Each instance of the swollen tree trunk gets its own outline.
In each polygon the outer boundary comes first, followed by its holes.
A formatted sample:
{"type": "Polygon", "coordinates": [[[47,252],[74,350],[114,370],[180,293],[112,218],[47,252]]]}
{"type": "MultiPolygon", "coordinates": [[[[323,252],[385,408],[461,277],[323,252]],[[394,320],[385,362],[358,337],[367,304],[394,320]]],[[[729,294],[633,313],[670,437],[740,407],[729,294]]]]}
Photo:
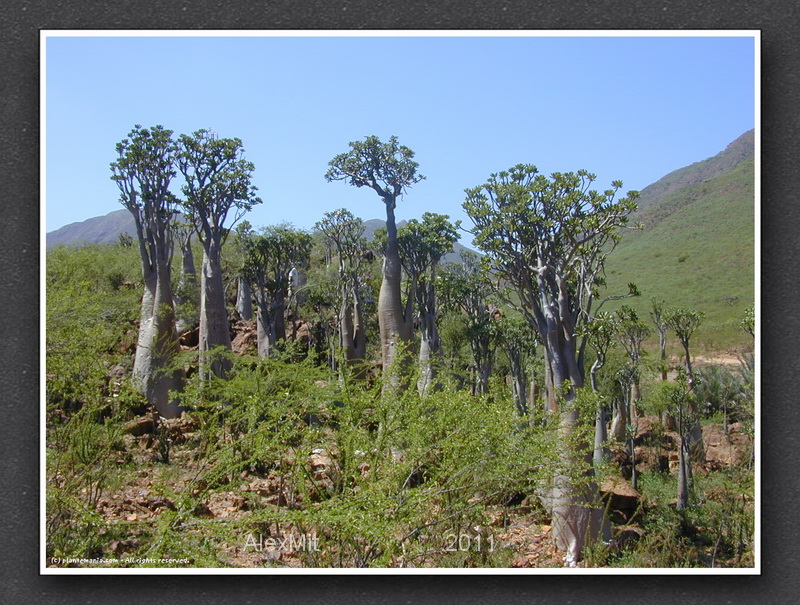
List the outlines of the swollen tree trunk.
{"type": "Polygon", "coordinates": [[[264,359],[269,357],[271,348],[269,328],[269,321],[268,314],[265,303],[259,301],[258,305],[257,322],[257,350],[259,358],[264,359]]]}
{"type": "Polygon", "coordinates": [[[231,363],[229,359],[222,357],[211,358],[210,352],[217,347],[221,347],[226,351],[231,351],[231,341],[225,299],[225,292],[223,280],[220,255],[221,251],[221,240],[212,241],[207,239],[204,243],[204,250],[202,266],[202,288],[199,343],[200,367],[201,376],[208,376],[212,373],[219,377],[224,377],[231,368],[231,363]]]}
{"type": "Polygon", "coordinates": [[[266,294],[263,280],[257,284],[256,294],[257,316],[257,345],[259,357],[263,359],[269,356],[279,340],[285,339],[285,299],[282,294],[278,294],[272,301],[266,294]]]}
{"type": "Polygon", "coordinates": [[[592,451],[588,444],[574,444],[574,435],[578,428],[578,415],[576,411],[570,411],[562,414],[559,429],[562,438],[560,456],[563,466],[554,479],[550,497],[552,504],[552,535],[556,548],[566,552],[565,561],[572,566],[580,559],[585,546],[600,539],[611,540],[611,528],[600,499],[598,487],[593,478],[592,451]]]}
{"type": "Polygon", "coordinates": [[[544,283],[544,277],[540,275],[540,290],[543,294],[542,301],[544,335],[540,329],[545,348],[545,353],[550,365],[553,387],[562,392],[566,382],[570,382],[570,388],[563,394],[567,411],[560,411],[559,431],[561,436],[559,457],[563,465],[556,473],[549,496],[552,506],[552,535],[556,548],[566,552],[565,561],[572,566],[580,559],[584,547],[600,539],[609,540],[611,536],[611,529],[600,500],[599,491],[593,477],[593,444],[579,442],[576,438],[580,419],[576,410],[570,409],[579,389],[583,386],[583,378],[577,363],[575,343],[572,339],[574,331],[570,322],[565,297],[566,290],[563,283],[559,283],[560,296],[557,307],[551,305],[547,298],[548,284],[544,283]]]}
{"type": "Polygon", "coordinates": [[[534,410],[538,400],[540,391],[539,386],[534,377],[532,376],[529,382],[527,398],[529,410],[534,410]]]}
{"type": "Polygon", "coordinates": [[[181,264],[181,284],[183,285],[196,287],[196,271],[193,252],[191,245],[191,236],[184,241],[181,242],[182,266],[181,264]]]}
{"type": "Polygon", "coordinates": [[[597,410],[595,422],[595,432],[593,456],[593,463],[596,469],[608,460],[610,453],[607,445],[608,437],[606,411],[604,406],[600,405],[597,410]]]}
{"type": "MultiPolygon", "coordinates": [[[[342,306],[340,313],[340,331],[341,345],[344,359],[350,366],[357,366],[366,358],[366,335],[363,314],[363,305],[357,286],[351,288],[352,302],[348,299],[348,288],[343,286],[342,306]]],[[[355,376],[362,379],[365,375],[365,368],[357,368],[355,376]]]]}
{"type": "Polygon", "coordinates": [[[134,357],[133,376],[143,393],[147,379],[151,372],[151,368],[153,348],[152,343],[156,341],[155,331],[154,304],[156,292],[157,275],[154,269],[150,267],[146,259],[142,264],[142,268],[144,287],[141,304],[139,330],[137,338],[137,344],[134,357]]]}
{"type": "Polygon", "coordinates": [[[134,380],[141,392],[163,418],[176,418],[181,411],[177,400],[169,395],[170,391],[182,390],[184,376],[183,369],[169,367],[180,349],[177,335],[173,293],[171,283],[171,246],[168,229],[164,226],[150,225],[145,228],[143,216],[132,210],[136,226],[144,287],[140,315],[140,323],[133,369],[134,380]]]}
{"type": "Polygon", "coordinates": [[[613,401],[613,409],[611,425],[611,437],[615,440],[624,443],[626,439],[626,429],[628,424],[628,420],[626,396],[623,389],[623,395],[613,401]]]}
{"type": "Polygon", "coordinates": [[[162,417],[173,418],[180,414],[179,404],[168,392],[181,390],[183,382],[183,373],[181,369],[169,367],[180,350],[176,332],[176,323],[168,264],[159,262],[154,270],[148,267],[144,271],[145,289],[142,300],[141,317],[133,370],[133,376],[141,391],[162,417]]]}
{"type": "Polygon", "coordinates": [[[176,316],[176,328],[178,335],[197,326],[198,320],[199,296],[193,253],[191,245],[191,231],[186,227],[184,230],[176,230],[176,235],[179,239],[181,254],[181,269],[178,290],[175,296],[176,316]]]}
{"type": "Polygon", "coordinates": [[[489,343],[484,341],[476,343],[473,353],[473,357],[475,362],[475,372],[474,395],[483,395],[489,393],[489,381],[494,365],[494,353],[491,349],[489,343]]]}
{"type": "Polygon", "coordinates": [[[403,353],[412,336],[410,322],[406,322],[401,294],[401,286],[402,272],[394,211],[395,200],[391,198],[385,200],[387,219],[386,223],[387,238],[377,310],[381,343],[384,378],[385,383],[395,389],[401,385],[400,376],[403,369],[395,366],[398,355],[403,353]]]}
{"type": "Polygon", "coordinates": [[[437,362],[441,355],[441,345],[436,322],[435,275],[435,270],[429,283],[423,284],[424,303],[421,310],[420,327],[421,339],[419,353],[419,367],[418,390],[420,395],[424,395],[431,386],[436,377],[437,362]]]}
{"type": "Polygon", "coordinates": [[[631,381],[630,395],[631,420],[635,417],[640,417],[642,414],[638,407],[638,403],[641,398],[641,394],[639,380],[638,376],[631,381]]]}
{"type": "Polygon", "coordinates": [[[252,292],[249,281],[244,276],[239,276],[237,282],[237,294],[236,309],[241,319],[245,321],[251,321],[253,313],[252,298],[252,292]]]}
{"type": "MultiPolygon", "coordinates": [[[[602,465],[608,460],[610,453],[607,445],[608,437],[605,406],[600,402],[596,414],[594,439],[593,462],[595,469],[602,465]]],[[[597,374],[603,364],[599,358],[593,365],[590,371],[591,387],[595,393],[599,393],[597,382],[597,374]]]]}

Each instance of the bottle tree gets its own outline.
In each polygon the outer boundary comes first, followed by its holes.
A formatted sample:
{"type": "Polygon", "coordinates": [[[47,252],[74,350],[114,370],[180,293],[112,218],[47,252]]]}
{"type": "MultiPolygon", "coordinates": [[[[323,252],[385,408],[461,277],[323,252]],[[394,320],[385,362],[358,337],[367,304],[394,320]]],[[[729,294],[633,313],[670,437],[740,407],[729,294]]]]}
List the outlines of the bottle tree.
{"type": "Polygon", "coordinates": [[[417,172],[418,163],[413,160],[414,152],[409,148],[399,144],[397,137],[393,136],[385,143],[375,136],[369,136],[363,141],[349,142],[350,150],[334,157],[330,162],[325,177],[328,181],[344,181],[355,187],[369,187],[378,194],[385,206],[387,235],[378,305],[378,318],[385,383],[395,387],[400,386],[399,374],[393,370],[398,353],[406,348],[412,337],[412,319],[406,316],[401,297],[402,268],[400,259],[395,211],[398,198],[411,186],[425,178],[417,172]]]}
{"type": "Polygon", "coordinates": [[[209,359],[210,352],[217,347],[231,350],[230,330],[226,308],[222,266],[222,248],[230,227],[255,205],[261,203],[251,182],[254,165],[245,159],[241,140],[237,138],[220,138],[212,131],[203,129],[179,138],[178,168],[186,180],[182,190],[185,197],[182,204],[185,213],[193,223],[203,250],[201,286],[199,350],[201,377],[212,373],[217,376],[224,376],[231,363],[222,357],[209,359]]]}
{"type": "Polygon", "coordinates": [[[173,224],[173,237],[177,239],[181,254],[181,268],[175,300],[178,315],[177,327],[179,334],[197,327],[199,303],[199,293],[196,276],[196,271],[192,246],[192,238],[195,229],[191,223],[177,219],[173,224]]]}
{"type": "Polygon", "coordinates": [[[121,190],[120,202],[133,216],[138,240],[144,286],[141,309],[140,324],[133,370],[134,379],[145,396],[162,416],[169,418],[179,415],[179,405],[169,393],[182,387],[182,371],[170,368],[173,359],[180,349],[176,333],[176,321],[171,276],[171,263],[173,251],[173,234],[172,223],[176,214],[176,200],[169,191],[170,183],[176,174],[174,162],[177,149],[171,131],[159,126],[146,129],[137,124],[116,147],[118,158],[111,164],[112,178],[121,190]]]}
{"type": "Polygon", "coordinates": [[[535,355],[537,336],[531,329],[529,324],[519,315],[500,318],[497,324],[497,330],[500,347],[505,353],[510,365],[512,384],[512,396],[516,407],[520,415],[526,416],[529,412],[528,404],[529,366],[532,359],[535,355]]]}
{"type": "Polygon", "coordinates": [[[666,307],[664,301],[652,298],[650,314],[659,336],[660,366],[661,378],[662,382],[667,380],[668,365],[667,354],[667,335],[669,327],[665,321],[665,315],[666,307]]]}
{"type": "Polygon", "coordinates": [[[253,237],[248,240],[247,254],[243,271],[250,282],[255,297],[257,309],[257,331],[258,353],[261,358],[268,357],[275,346],[286,337],[285,317],[286,302],[290,286],[290,272],[294,266],[304,265],[309,257],[313,241],[311,235],[285,224],[265,228],[261,235],[253,237]]]}
{"type": "Polygon", "coordinates": [[[338,279],[340,302],[338,317],[340,346],[345,362],[356,367],[360,362],[362,367],[357,369],[356,375],[363,377],[363,362],[366,356],[366,323],[364,311],[362,267],[367,250],[363,221],[344,208],[325,213],[323,219],[314,226],[324,235],[326,247],[336,250],[338,261],[338,279]]]}
{"type": "MultiPolygon", "coordinates": [[[[614,339],[617,331],[617,325],[615,317],[607,313],[599,313],[590,321],[585,323],[582,328],[582,333],[587,336],[588,344],[595,353],[595,359],[590,369],[590,382],[593,392],[599,396],[598,373],[605,366],[608,356],[608,352],[615,343],[614,339]]],[[[601,399],[596,409],[593,458],[594,467],[597,468],[607,462],[609,457],[607,421],[606,407],[601,399]]]]}
{"type": "Polygon", "coordinates": [[[236,281],[237,285],[236,302],[236,310],[240,318],[245,321],[251,321],[253,312],[252,301],[253,296],[249,281],[244,274],[243,267],[247,246],[247,239],[252,236],[252,226],[248,221],[244,220],[236,225],[234,231],[235,237],[234,244],[235,242],[234,262],[236,269],[236,281]]]}
{"type": "Polygon", "coordinates": [[[472,389],[473,394],[482,395],[489,391],[489,381],[494,365],[498,344],[498,331],[495,324],[495,289],[478,255],[470,250],[462,250],[461,255],[462,263],[449,263],[443,266],[440,273],[441,281],[442,306],[447,312],[461,312],[466,319],[466,335],[473,361],[474,377],[472,389]]]}
{"type": "Polygon", "coordinates": [[[628,361],[621,371],[620,376],[626,405],[616,410],[612,422],[612,436],[621,441],[625,439],[627,428],[638,414],[636,407],[637,403],[640,399],[640,384],[642,348],[642,343],[651,333],[650,328],[641,321],[633,308],[624,305],[615,313],[616,321],[617,339],[622,345],[628,356],[628,361]]]}
{"type": "MultiPolygon", "coordinates": [[[[665,311],[664,318],[665,323],[674,331],[684,349],[686,377],[689,391],[694,395],[695,380],[690,352],[690,342],[691,338],[704,319],[705,315],[702,311],[697,311],[691,308],[677,307],[671,307],[665,311]]],[[[690,397],[688,407],[688,416],[693,420],[687,432],[688,444],[687,448],[693,459],[702,461],[705,457],[701,426],[699,422],[697,405],[695,398],[690,397]]]]}
{"type": "Polygon", "coordinates": [[[432,384],[436,376],[437,360],[442,352],[437,326],[437,305],[436,294],[437,272],[440,262],[444,255],[452,251],[454,243],[458,240],[458,229],[461,222],[451,223],[448,216],[434,213],[425,212],[420,221],[413,219],[398,229],[398,240],[402,265],[408,277],[408,286],[405,316],[411,316],[415,310],[420,332],[418,389],[420,394],[424,394],[432,384]]]}
{"type": "MultiPolygon", "coordinates": [[[[637,191],[618,200],[617,194],[623,183],[614,181],[610,188],[601,193],[591,188],[597,176],[584,171],[541,175],[535,166],[519,164],[506,171],[491,175],[485,184],[467,190],[464,208],[474,224],[475,243],[490,256],[495,274],[509,282],[517,294],[519,310],[541,338],[550,379],[547,386],[552,395],[560,395],[562,404],[558,409],[563,444],[573,443],[578,432],[579,414],[574,404],[578,391],[584,384],[583,354],[586,340],[579,341],[580,326],[589,319],[606,258],[620,236],[615,231],[627,223],[629,214],[636,208],[637,191]]],[[[564,467],[555,478],[550,495],[553,506],[553,536],[557,547],[567,552],[567,559],[574,562],[578,559],[587,540],[593,540],[608,527],[601,508],[595,507],[597,489],[593,481],[578,480],[574,472],[591,474],[591,444],[577,442],[563,448],[564,467]]]]}

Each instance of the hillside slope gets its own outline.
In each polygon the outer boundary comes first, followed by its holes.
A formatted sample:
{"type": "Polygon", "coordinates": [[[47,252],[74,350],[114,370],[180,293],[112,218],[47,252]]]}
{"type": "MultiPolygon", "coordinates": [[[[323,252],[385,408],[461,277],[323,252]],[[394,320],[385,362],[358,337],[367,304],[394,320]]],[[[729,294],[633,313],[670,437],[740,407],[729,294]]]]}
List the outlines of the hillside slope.
{"type": "MultiPolygon", "coordinates": [[[[125,209],[120,209],[103,216],[95,217],[79,222],[69,224],[46,234],[46,247],[50,248],[57,245],[75,245],[113,243],[117,241],[121,233],[126,233],[136,238],[135,224],[131,213],[125,209]]],[[[370,241],[373,237],[376,229],[385,227],[385,221],[380,219],[371,219],[364,222],[365,228],[364,235],[370,241]]],[[[460,262],[460,252],[466,248],[456,241],[453,252],[444,257],[443,262],[460,262]]],[[[404,225],[406,221],[399,221],[398,226],[404,225]]]]}
{"type": "Polygon", "coordinates": [[[103,243],[113,243],[117,241],[121,233],[126,233],[136,238],[135,224],[132,215],[128,210],[123,208],[103,216],[95,217],[79,222],[71,223],[46,234],[46,247],[50,248],[59,244],[72,245],[103,243]]]}
{"type": "Polygon", "coordinates": [[[732,142],[722,151],[714,156],[673,171],[663,177],[656,182],[644,188],[640,193],[639,208],[641,212],[658,203],[674,191],[706,181],[725,173],[744,161],[754,156],[755,130],[749,130],[732,142]]]}
{"type": "Polygon", "coordinates": [[[706,349],[742,349],[752,344],[750,337],[737,329],[746,306],[753,303],[755,286],[754,173],[754,160],[751,154],[749,159],[739,162],[719,175],[699,183],[672,189],[671,193],[643,208],[635,218],[645,225],[643,230],[626,232],[616,250],[610,255],[607,265],[608,293],[624,292],[629,281],[635,282],[642,292],[642,297],[624,302],[637,309],[648,322],[651,298],[664,299],[668,304],[693,307],[706,313],[705,321],[695,336],[696,343],[706,349]]]}

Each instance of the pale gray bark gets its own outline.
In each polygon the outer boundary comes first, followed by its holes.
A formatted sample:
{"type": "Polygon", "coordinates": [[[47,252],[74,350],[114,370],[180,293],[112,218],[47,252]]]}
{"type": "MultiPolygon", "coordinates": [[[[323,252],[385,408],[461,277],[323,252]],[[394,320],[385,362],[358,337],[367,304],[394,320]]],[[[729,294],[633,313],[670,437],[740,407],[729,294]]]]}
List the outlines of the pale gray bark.
{"type": "Polygon", "coordinates": [[[225,302],[225,291],[222,274],[220,254],[221,243],[217,241],[204,246],[204,251],[202,265],[202,295],[201,300],[199,342],[200,370],[201,376],[208,376],[209,372],[219,377],[224,377],[231,366],[230,360],[220,356],[214,356],[211,351],[222,346],[223,352],[231,350],[230,330],[225,302]]]}
{"type": "Polygon", "coordinates": [[[436,320],[436,295],[434,286],[436,273],[434,269],[429,283],[425,283],[422,287],[426,289],[420,315],[420,329],[421,339],[418,358],[419,369],[418,388],[419,395],[424,395],[432,385],[436,377],[438,362],[441,356],[441,345],[436,320]]]}
{"type": "Polygon", "coordinates": [[[256,292],[257,320],[257,346],[259,357],[263,359],[269,356],[279,340],[284,340],[286,335],[285,324],[285,299],[282,294],[276,293],[274,300],[269,299],[262,285],[259,285],[256,292]]]}
{"type": "Polygon", "coordinates": [[[580,558],[584,547],[601,539],[608,542],[611,538],[611,527],[602,504],[596,482],[592,478],[592,454],[588,451],[581,452],[568,446],[569,439],[576,429],[578,421],[577,412],[572,411],[562,415],[559,429],[563,437],[561,451],[565,472],[556,474],[550,495],[552,506],[552,535],[556,548],[566,552],[565,560],[567,564],[574,565],[580,558]],[[576,481],[571,474],[579,467],[584,467],[584,481],[576,481]]]}
{"type": "Polygon", "coordinates": [[[179,238],[181,253],[181,270],[178,289],[179,294],[176,298],[176,304],[179,308],[179,313],[176,320],[177,333],[180,334],[197,326],[198,322],[199,298],[199,293],[193,252],[191,244],[191,227],[181,225],[176,234],[179,238]]]}
{"type": "Polygon", "coordinates": [[[143,129],[137,125],[125,140],[116,145],[120,160],[112,164],[113,177],[121,192],[121,203],[133,216],[138,240],[144,289],[140,314],[140,323],[133,369],[133,378],[139,389],[160,415],[170,418],[177,416],[180,410],[177,401],[169,392],[181,390],[184,376],[182,368],[172,367],[180,348],[176,330],[174,299],[171,283],[171,266],[173,247],[172,211],[169,184],[173,175],[174,145],[171,139],[172,133],[158,126],[151,129],[143,129]]]}
{"type": "MultiPolygon", "coordinates": [[[[610,526],[599,498],[599,491],[593,477],[593,449],[591,444],[571,443],[579,421],[577,412],[560,410],[560,456],[564,463],[565,471],[556,475],[549,497],[552,504],[552,535],[556,548],[566,552],[565,561],[572,566],[580,559],[584,546],[600,539],[610,540],[611,534],[610,526]],[[571,473],[580,472],[581,467],[584,480],[576,482],[571,473]]],[[[546,366],[549,370],[548,385],[550,406],[555,404],[557,392],[561,391],[568,380],[571,388],[561,393],[568,407],[584,383],[583,377],[577,362],[577,349],[575,341],[565,282],[556,276],[554,283],[545,272],[537,275],[540,316],[535,319],[545,348],[546,366]],[[554,302],[551,297],[554,291],[559,293],[554,302]]]]}
{"type": "Polygon", "coordinates": [[[615,399],[613,409],[610,434],[613,439],[623,443],[625,442],[626,434],[626,428],[628,423],[627,408],[624,397],[615,399]]]}
{"type": "MultiPolygon", "coordinates": [[[[593,457],[593,463],[595,468],[597,468],[609,460],[610,452],[607,444],[608,438],[606,411],[604,404],[600,403],[597,410],[595,421],[595,431],[593,457]]],[[[595,393],[599,392],[597,381],[597,374],[604,364],[604,356],[598,358],[593,365],[590,371],[590,376],[592,389],[595,393]]]]}
{"type": "Polygon", "coordinates": [[[386,226],[387,230],[387,240],[382,273],[382,280],[379,293],[377,313],[379,322],[384,378],[386,384],[395,387],[400,386],[400,373],[402,369],[395,366],[399,354],[405,353],[406,346],[411,340],[411,323],[405,319],[405,311],[402,301],[401,289],[402,269],[397,238],[397,230],[394,212],[394,198],[384,199],[387,216],[386,226]]]}
{"type": "Polygon", "coordinates": [[[265,308],[265,305],[259,303],[258,307],[257,322],[257,349],[259,358],[264,359],[268,357],[271,349],[270,336],[267,325],[269,325],[268,313],[265,308]]]}
{"type": "Polygon", "coordinates": [[[252,292],[249,281],[242,276],[239,276],[237,280],[237,294],[236,309],[241,319],[245,321],[250,321],[253,315],[252,292]]]}
{"type": "Polygon", "coordinates": [[[340,344],[344,360],[350,365],[357,368],[355,375],[358,379],[364,377],[364,371],[363,362],[366,357],[366,326],[364,318],[363,302],[357,285],[353,285],[350,289],[345,282],[342,289],[342,306],[340,310],[340,344]],[[356,367],[362,363],[362,368],[356,367]]]}
{"type": "MultiPolygon", "coordinates": [[[[698,410],[696,402],[691,399],[688,408],[692,422],[688,432],[687,438],[688,442],[687,448],[692,461],[705,462],[705,450],[701,426],[698,417],[698,410]]],[[[683,343],[685,354],[685,361],[689,387],[690,391],[694,391],[695,382],[689,349],[689,344],[687,339],[683,343]]]]}
{"type": "Polygon", "coordinates": [[[179,405],[175,397],[170,396],[169,391],[178,391],[182,388],[183,380],[182,370],[168,367],[180,349],[177,338],[172,289],[170,283],[168,265],[162,263],[155,271],[148,269],[144,278],[145,288],[142,301],[139,331],[133,369],[133,377],[141,392],[164,418],[173,418],[179,415],[180,411],[179,405]]]}

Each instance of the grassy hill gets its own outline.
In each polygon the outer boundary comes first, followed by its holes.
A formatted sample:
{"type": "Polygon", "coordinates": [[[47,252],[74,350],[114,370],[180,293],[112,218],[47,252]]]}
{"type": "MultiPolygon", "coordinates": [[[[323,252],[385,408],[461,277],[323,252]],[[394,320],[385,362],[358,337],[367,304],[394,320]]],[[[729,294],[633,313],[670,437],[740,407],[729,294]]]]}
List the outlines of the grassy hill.
{"type": "MultiPolygon", "coordinates": [[[[643,293],[640,298],[624,301],[648,318],[651,297],[665,300],[668,304],[693,307],[706,313],[705,321],[695,336],[698,351],[742,350],[752,345],[750,337],[737,329],[746,307],[753,302],[755,278],[754,203],[754,161],[751,153],[750,158],[739,162],[716,176],[695,184],[673,187],[666,196],[645,206],[634,219],[644,224],[644,230],[626,232],[618,247],[610,256],[607,263],[608,293],[623,292],[628,282],[633,280],[643,293]]],[[[688,168],[697,173],[702,167],[700,163],[688,168]]]]}

